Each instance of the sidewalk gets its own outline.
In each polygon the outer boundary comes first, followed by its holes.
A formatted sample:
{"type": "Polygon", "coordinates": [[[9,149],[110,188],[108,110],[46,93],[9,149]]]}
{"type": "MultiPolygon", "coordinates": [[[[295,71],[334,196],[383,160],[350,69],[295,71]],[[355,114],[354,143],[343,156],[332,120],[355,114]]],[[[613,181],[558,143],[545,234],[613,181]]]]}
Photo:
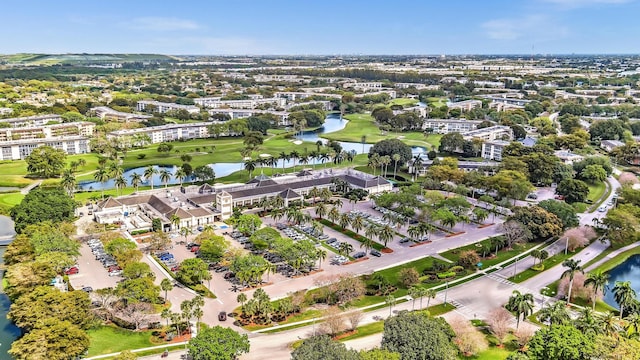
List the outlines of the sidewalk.
{"type": "Polygon", "coordinates": [[[628,245],[624,247],[611,252],[601,259],[592,264],[586,268],[585,267],[585,272],[589,272],[620,254],[624,252],[640,246],[640,242],[635,242],[635,243],[628,245]]]}

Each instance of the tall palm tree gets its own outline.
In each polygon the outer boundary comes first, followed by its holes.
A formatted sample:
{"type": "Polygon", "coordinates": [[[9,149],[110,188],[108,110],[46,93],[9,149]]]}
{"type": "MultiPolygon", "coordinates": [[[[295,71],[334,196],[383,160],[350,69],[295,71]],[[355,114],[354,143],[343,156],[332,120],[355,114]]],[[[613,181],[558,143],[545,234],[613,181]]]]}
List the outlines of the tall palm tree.
{"type": "Polygon", "coordinates": [[[115,183],[116,189],[118,193],[118,195],[120,195],[122,190],[123,189],[127,186],[127,182],[123,175],[119,175],[121,176],[116,177],[114,181],[115,183]]]}
{"type": "Polygon", "coordinates": [[[102,192],[101,198],[104,198],[104,190],[105,184],[109,179],[110,178],[108,173],[105,167],[101,165],[94,174],[94,178],[95,180],[100,182],[102,186],[101,187],[101,194],[102,192]]]}
{"type": "MultiPolygon", "coordinates": [[[[422,294],[423,298],[425,295],[427,298],[427,309],[429,308],[431,299],[435,299],[437,293],[435,289],[424,289],[425,291],[424,290],[422,294]]],[[[422,307],[422,302],[421,303],[421,309],[422,307]]],[[[422,297],[421,300],[422,301],[422,297]]]]}
{"type": "Polygon", "coordinates": [[[387,247],[387,244],[393,239],[394,233],[393,229],[388,225],[384,225],[379,231],[378,235],[378,239],[382,242],[385,247],[387,247]]]}
{"type": "Polygon", "coordinates": [[[567,302],[570,303],[571,299],[572,286],[574,277],[577,272],[584,273],[583,268],[579,265],[582,260],[567,259],[561,264],[568,269],[562,273],[561,278],[569,277],[569,288],[568,293],[567,302]]]}
{"type": "Polygon", "coordinates": [[[413,169],[412,173],[414,180],[414,182],[416,178],[418,173],[419,167],[422,166],[423,162],[422,157],[419,153],[418,155],[415,155],[412,160],[412,165],[413,169]]]}
{"type": "Polygon", "coordinates": [[[385,156],[380,157],[381,175],[384,169],[384,175],[382,176],[387,176],[387,168],[388,166],[391,162],[391,157],[387,155],[383,155],[385,156]]]}
{"type": "Polygon", "coordinates": [[[607,286],[609,279],[609,275],[601,271],[598,271],[587,274],[587,278],[584,282],[585,286],[593,288],[593,292],[592,301],[593,310],[595,310],[596,298],[598,293],[600,292],[604,295],[606,291],[607,286]]]}
{"type": "Polygon", "coordinates": [[[76,186],[76,180],[72,170],[68,169],[62,172],[61,184],[62,188],[66,191],[69,196],[72,196],[76,186]]]}
{"type": "Polygon", "coordinates": [[[540,310],[538,314],[538,319],[543,322],[548,322],[550,326],[555,325],[562,325],[568,323],[571,319],[565,303],[564,301],[557,301],[551,305],[547,306],[540,310]]]}
{"type": "Polygon", "coordinates": [[[171,224],[174,226],[174,230],[178,228],[180,223],[180,218],[176,215],[175,214],[171,216],[169,220],[170,220],[171,224]]]}
{"type": "Polygon", "coordinates": [[[312,203],[315,204],[316,200],[316,199],[319,195],[320,191],[317,187],[314,186],[311,190],[310,189],[308,195],[311,199],[312,197],[312,203]]]}
{"type": "Polygon", "coordinates": [[[630,281],[616,281],[614,287],[613,286],[614,299],[620,307],[620,318],[622,319],[624,316],[624,310],[625,306],[630,306],[636,298],[636,294],[635,290],[631,286],[630,281]]]}
{"type": "Polygon", "coordinates": [[[166,169],[162,168],[164,169],[160,170],[159,175],[161,182],[163,182],[165,186],[166,189],[168,185],[168,182],[171,178],[172,177],[170,172],[166,169]]]}
{"type": "Polygon", "coordinates": [[[506,306],[505,305],[506,309],[516,314],[517,325],[516,328],[519,328],[520,316],[522,315],[523,320],[532,313],[533,309],[534,301],[533,295],[529,293],[525,294],[520,293],[518,290],[514,290],[511,297],[510,297],[506,306]]]}
{"type": "Polygon", "coordinates": [[[321,219],[326,215],[327,215],[327,208],[325,203],[317,203],[315,207],[315,215],[321,219]]]}
{"type": "Polygon", "coordinates": [[[351,219],[347,213],[343,213],[342,215],[341,213],[339,220],[338,218],[339,224],[345,231],[350,224],[351,222],[351,219]]]}
{"type": "Polygon", "coordinates": [[[368,166],[373,169],[373,174],[375,177],[376,173],[376,169],[379,165],[380,167],[380,157],[378,153],[374,153],[369,157],[367,165],[368,166]]]}
{"type": "Polygon", "coordinates": [[[283,151],[278,155],[279,160],[282,160],[282,165],[283,175],[285,172],[285,166],[286,162],[290,160],[290,155],[283,151]]]}
{"type": "Polygon", "coordinates": [[[407,230],[407,232],[411,239],[416,240],[420,237],[420,231],[417,226],[413,225],[415,226],[410,226],[407,230]]]}
{"type": "Polygon", "coordinates": [[[393,157],[391,157],[394,162],[394,180],[396,177],[397,173],[397,169],[398,161],[400,161],[402,157],[400,156],[401,155],[396,153],[391,156],[393,157]]]}
{"type": "Polygon", "coordinates": [[[153,176],[158,173],[158,170],[152,165],[150,165],[146,167],[144,172],[143,174],[146,179],[150,181],[151,189],[152,191],[154,187],[153,179],[153,176]]]}
{"type": "Polygon", "coordinates": [[[337,222],[340,217],[340,212],[337,207],[336,208],[335,206],[331,208],[328,213],[327,216],[334,224],[337,222]]]}
{"type": "Polygon", "coordinates": [[[115,162],[113,162],[109,164],[108,171],[110,176],[114,178],[123,175],[124,171],[122,167],[118,166],[115,162]]]}
{"type": "Polygon", "coordinates": [[[601,320],[599,316],[597,316],[594,310],[585,307],[580,310],[578,318],[574,322],[575,327],[580,331],[586,335],[592,335],[594,336],[600,333],[602,330],[601,320]]]}
{"type": "Polygon", "coordinates": [[[323,249],[318,248],[317,250],[316,248],[316,257],[318,258],[319,262],[318,266],[320,270],[321,268],[321,263],[326,259],[327,255],[327,251],[323,249]]]}
{"type": "Polygon", "coordinates": [[[296,162],[300,157],[300,154],[297,150],[293,150],[289,155],[290,158],[293,162],[293,171],[295,174],[296,162]]]}
{"type": "Polygon", "coordinates": [[[345,256],[348,256],[350,252],[354,251],[353,250],[353,246],[350,243],[346,242],[342,242],[339,246],[339,252],[345,256]]]}
{"type": "Polygon", "coordinates": [[[131,184],[135,189],[136,193],[138,190],[139,186],[142,182],[142,175],[136,172],[135,172],[130,175],[131,184]]]}
{"type": "Polygon", "coordinates": [[[255,169],[257,164],[255,160],[251,159],[247,159],[244,163],[244,168],[249,174],[249,179],[253,178],[252,177],[252,173],[255,169]]]}
{"type": "Polygon", "coordinates": [[[248,299],[246,295],[247,294],[241,293],[237,296],[237,302],[241,304],[241,309],[242,313],[245,313],[245,309],[244,306],[248,299]]]}
{"type": "Polygon", "coordinates": [[[421,290],[422,288],[414,286],[411,286],[408,290],[408,294],[412,299],[412,310],[415,310],[415,303],[416,299],[421,297],[422,290],[421,292],[421,290]]]}
{"type": "Polygon", "coordinates": [[[184,179],[188,176],[187,175],[186,173],[182,167],[178,167],[175,172],[174,174],[174,178],[179,181],[180,187],[181,185],[182,187],[184,179]]]}
{"type": "Polygon", "coordinates": [[[365,229],[365,238],[369,241],[366,241],[372,245],[373,241],[373,238],[377,235],[379,231],[379,227],[372,224],[370,225],[368,225],[365,229]]]}
{"type": "Polygon", "coordinates": [[[359,231],[364,228],[365,224],[364,222],[364,218],[360,215],[356,215],[352,220],[350,225],[353,230],[358,234],[359,234],[359,231]]]}

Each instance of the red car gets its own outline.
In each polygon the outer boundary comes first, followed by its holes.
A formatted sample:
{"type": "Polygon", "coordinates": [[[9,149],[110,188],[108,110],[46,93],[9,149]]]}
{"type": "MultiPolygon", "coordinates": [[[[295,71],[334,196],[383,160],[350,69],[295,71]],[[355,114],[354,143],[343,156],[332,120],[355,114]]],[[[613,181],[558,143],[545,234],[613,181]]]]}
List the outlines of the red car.
{"type": "Polygon", "coordinates": [[[180,267],[179,265],[176,265],[172,267],[171,268],[170,270],[174,272],[178,271],[180,267]]]}
{"type": "Polygon", "coordinates": [[[192,253],[196,253],[198,250],[199,252],[200,246],[192,246],[190,250],[192,253]]]}
{"type": "Polygon", "coordinates": [[[65,270],[64,273],[67,275],[71,275],[80,273],[78,267],[75,266],[65,270]]]}
{"type": "Polygon", "coordinates": [[[116,265],[113,265],[108,268],[108,272],[111,272],[118,271],[122,270],[120,266],[116,265]]]}

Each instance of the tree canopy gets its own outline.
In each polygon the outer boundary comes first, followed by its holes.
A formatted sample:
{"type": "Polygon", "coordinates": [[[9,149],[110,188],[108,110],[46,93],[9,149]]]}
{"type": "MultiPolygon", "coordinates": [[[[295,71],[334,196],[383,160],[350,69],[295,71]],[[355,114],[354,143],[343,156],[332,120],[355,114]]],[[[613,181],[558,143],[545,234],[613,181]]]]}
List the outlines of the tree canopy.
{"type": "Polygon", "coordinates": [[[68,220],[73,218],[76,205],[75,201],[62,189],[52,189],[36,188],[29,192],[20,203],[12,208],[10,214],[15,223],[16,232],[21,233],[27,225],[39,223],[45,221],[50,221],[53,223],[57,223],[68,220]]]}
{"type": "Polygon", "coordinates": [[[219,326],[209,327],[204,325],[196,336],[190,340],[187,346],[191,355],[193,360],[235,360],[240,355],[244,353],[248,353],[250,348],[250,344],[246,334],[241,335],[231,329],[219,326]]]}
{"type": "Polygon", "coordinates": [[[55,149],[49,146],[43,146],[33,149],[30,155],[25,158],[27,165],[27,172],[38,177],[49,178],[59,175],[66,164],[66,154],[63,150],[55,149]]]}
{"type": "Polygon", "coordinates": [[[412,158],[412,154],[411,147],[405,144],[401,141],[396,139],[386,139],[376,143],[369,151],[369,158],[374,154],[378,154],[380,157],[385,156],[391,157],[395,154],[399,154],[401,156],[400,163],[405,163],[412,158]]]}
{"type": "Polygon", "coordinates": [[[399,353],[402,360],[411,360],[415,359],[430,360],[452,360],[457,358],[457,350],[451,340],[456,336],[447,323],[442,319],[432,318],[423,313],[412,313],[403,311],[396,316],[389,318],[385,321],[383,338],[381,347],[387,350],[399,353]]]}

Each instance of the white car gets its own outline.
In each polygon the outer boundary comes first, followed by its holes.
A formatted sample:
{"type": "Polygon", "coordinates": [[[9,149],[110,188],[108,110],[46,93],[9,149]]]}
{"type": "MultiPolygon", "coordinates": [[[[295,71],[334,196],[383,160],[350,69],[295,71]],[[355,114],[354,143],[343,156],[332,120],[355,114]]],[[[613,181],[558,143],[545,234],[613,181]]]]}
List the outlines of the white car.
{"type": "Polygon", "coordinates": [[[602,206],[598,208],[598,211],[601,212],[606,212],[607,208],[606,206],[602,206]]]}

